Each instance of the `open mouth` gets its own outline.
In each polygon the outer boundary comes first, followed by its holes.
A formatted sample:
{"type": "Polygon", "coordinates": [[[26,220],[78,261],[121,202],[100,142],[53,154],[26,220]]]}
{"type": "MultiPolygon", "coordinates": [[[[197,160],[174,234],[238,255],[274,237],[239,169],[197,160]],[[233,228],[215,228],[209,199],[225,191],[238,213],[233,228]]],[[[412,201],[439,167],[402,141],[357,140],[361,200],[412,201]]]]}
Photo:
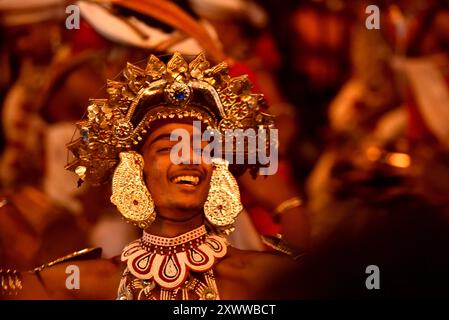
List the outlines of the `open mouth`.
{"type": "Polygon", "coordinates": [[[179,176],[173,177],[170,181],[175,184],[177,184],[189,186],[196,186],[200,183],[200,179],[198,176],[186,175],[181,175],[179,176]]]}

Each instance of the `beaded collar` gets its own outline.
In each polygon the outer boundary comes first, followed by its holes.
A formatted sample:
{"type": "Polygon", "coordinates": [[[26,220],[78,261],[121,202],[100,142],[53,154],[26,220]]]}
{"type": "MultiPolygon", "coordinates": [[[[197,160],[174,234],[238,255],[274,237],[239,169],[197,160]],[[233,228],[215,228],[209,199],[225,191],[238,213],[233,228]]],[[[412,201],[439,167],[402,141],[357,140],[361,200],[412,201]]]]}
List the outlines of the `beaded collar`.
{"type": "Polygon", "coordinates": [[[162,288],[168,290],[174,289],[183,284],[190,272],[205,272],[211,270],[218,260],[226,255],[228,243],[224,238],[216,235],[208,235],[204,225],[177,237],[172,238],[168,238],[152,235],[145,232],[142,238],[136,240],[130,243],[123,251],[121,257],[121,261],[126,261],[129,272],[138,279],[147,280],[152,279],[162,288]]]}

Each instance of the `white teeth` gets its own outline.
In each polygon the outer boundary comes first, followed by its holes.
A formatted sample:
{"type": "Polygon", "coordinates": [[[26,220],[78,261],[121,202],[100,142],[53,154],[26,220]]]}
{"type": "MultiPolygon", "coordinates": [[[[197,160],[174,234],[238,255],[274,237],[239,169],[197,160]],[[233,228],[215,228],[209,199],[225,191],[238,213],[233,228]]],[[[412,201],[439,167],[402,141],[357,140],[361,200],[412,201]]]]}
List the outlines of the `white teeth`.
{"type": "Polygon", "coordinates": [[[189,184],[195,186],[199,183],[199,177],[191,176],[179,176],[172,179],[172,183],[179,184],[183,183],[184,184],[189,184]]]}

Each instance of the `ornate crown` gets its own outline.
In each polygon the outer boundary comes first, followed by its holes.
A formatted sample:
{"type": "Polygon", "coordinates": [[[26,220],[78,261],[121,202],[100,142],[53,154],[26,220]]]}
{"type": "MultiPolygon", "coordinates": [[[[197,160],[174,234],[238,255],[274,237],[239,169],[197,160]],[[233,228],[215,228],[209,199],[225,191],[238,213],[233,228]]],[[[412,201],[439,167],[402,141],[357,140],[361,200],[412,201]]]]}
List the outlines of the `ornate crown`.
{"type": "Polygon", "coordinates": [[[180,53],[175,53],[166,64],[152,54],[145,69],[128,63],[123,73],[125,81],[121,82],[108,80],[107,85],[108,99],[91,99],[87,111],[87,119],[76,123],[81,137],[68,144],[68,149],[73,153],[75,160],[67,165],[66,169],[73,171],[79,175],[81,179],[96,185],[108,180],[119,161],[119,153],[123,151],[137,150],[155,120],[192,118],[201,121],[209,127],[224,133],[226,129],[268,128],[272,126],[273,117],[262,111],[267,108],[263,95],[251,93],[251,85],[246,75],[235,77],[228,76],[228,66],[223,62],[211,68],[203,52],[188,64],[180,53]]]}

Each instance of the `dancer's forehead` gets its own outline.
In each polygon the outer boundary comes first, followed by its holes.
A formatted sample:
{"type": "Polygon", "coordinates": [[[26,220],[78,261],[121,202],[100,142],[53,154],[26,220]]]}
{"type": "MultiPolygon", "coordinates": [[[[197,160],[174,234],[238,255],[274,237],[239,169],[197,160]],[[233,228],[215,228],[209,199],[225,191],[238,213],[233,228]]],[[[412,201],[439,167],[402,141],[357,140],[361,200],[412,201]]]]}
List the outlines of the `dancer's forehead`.
{"type": "Polygon", "coordinates": [[[165,120],[158,121],[153,124],[151,129],[145,140],[142,149],[143,150],[148,148],[155,143],[162,140],[170,141],[173,131],[181,129],[187,131],[190,135],[192,139],[197,138],[201,140],[202,133],[207,129],[206,125],[194,119],[163,119],[165,120]]]}

